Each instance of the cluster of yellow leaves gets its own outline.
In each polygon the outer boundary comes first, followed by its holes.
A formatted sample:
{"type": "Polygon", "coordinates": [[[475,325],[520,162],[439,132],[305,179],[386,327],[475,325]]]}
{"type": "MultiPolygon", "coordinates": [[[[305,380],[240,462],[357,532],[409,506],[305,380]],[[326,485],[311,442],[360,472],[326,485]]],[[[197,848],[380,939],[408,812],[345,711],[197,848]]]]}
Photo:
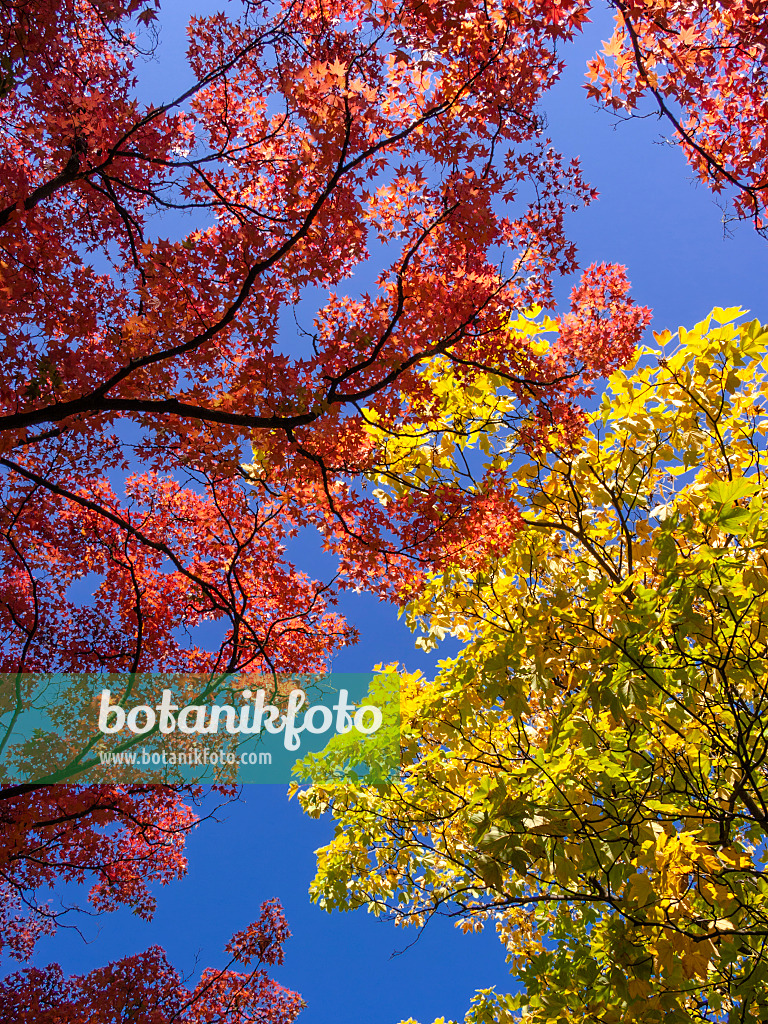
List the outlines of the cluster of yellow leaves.
{"type": "MultiPolygon", "coordinates": [[[[527,528],[509,538],[506,552],[478,569],[458,562],[434,578],[406,611],[430,641],[452,633],[466,642],[461,655],[442,664],[436,680],[408,676],[402,714],[402,772],[396,782],[374,788],[320,781],[302,797],[308,810],[331,806],[338,821],[336,839],[322,851],[313,892],[328,906],[389,910],[404,925],[448,909],[465,929],[489,922],[498,930],[523,992],[476,1004],[466,1020],[585,1021],[762,1021],[768,1018],[768,880],[764,860],[768,830],[768,523],[764,506],[768,496],[768,333],[758,322],[740,323],[741,309],[718,309],[692,330],[656,336],[659,348],[640,350],[634,365],[614,374],[580,444],[567,453],[507,454],[494,403],[506,400],[498,383],[488,379],[472,398],[445,387],[445,367],[432,366],[446,425],[481,421],[497,433],[484,443],[512,480],[527,528]]],[[[448,470],[464,439],[427,452],[414,436],[390,441],[415,474],[448,470]]]]}

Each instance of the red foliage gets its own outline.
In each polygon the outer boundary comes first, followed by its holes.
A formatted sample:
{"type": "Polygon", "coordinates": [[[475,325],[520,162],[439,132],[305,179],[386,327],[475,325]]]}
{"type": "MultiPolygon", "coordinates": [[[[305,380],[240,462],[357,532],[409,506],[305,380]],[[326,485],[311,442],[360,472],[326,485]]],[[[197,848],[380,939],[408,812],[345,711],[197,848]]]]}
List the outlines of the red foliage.
{"type": "Polygon", "coordinates": [[[751,219],[759,231],[765,231],[768,188],[768,2],[758,0],[610,0],[617,12],[615,34],[589,66],[589,93],[618,112],[633,112],[648,97],[673,130],[700,179],[717,193],[731,193],[736,216],[751,219]]]}
{"type": "Polygon", "coordinates": [[[102,913],[124,904],[146,920],[151,917],[156,902],[148,887],[154,883],[165,883],[183,875],[187,866],[183,852],[186,835],[199,819],[185,799],[195,798],[197,792],[166,786],[118,786],[80,787],[55,786],[33,787],[17,794],[0,789],[0,951],[21,959],[28,957],[39,935],[52,932],[60,918],[66,918],[67,908],[58,909],[46,901],[46,892],[60,882],[90,883],[89,903],[102,913]]]}
{"type": "Polygon", "coordinates": [[[571,311],[560,318],[560,328],[556,345],[551,356],[553,373],[558,369],[565,374],[572,373],[575,365],[583,364],[596,372],[610,362],[627,363],[636,347],[637,339],[652,318],[647,308],[636,306],[628,296],[629,287],[624,268],[603,264],[591,266],[571,293],[571,311]]]}
{"type": "Polygon", "coordinates": [[[54,964],[44,969],[30,968],[0,981],[0,1019],[18,1024],[113,1024],[129,1020],[134,1024],[290,1024],[304,1005],[301,998],[269,978],[260,965],[282,963],[282,943],[289,934],[278,901],[272,900],[262,904],[260,918],[248,929],[256,952],[245,959],[238,950],[224,969],[206,969],[194,989],[187,988],[160,948],[155,946],[143,953],[127,957],[82,976],[64,977],[60,967],[54,964]],[[255,964],[246,971],[231,970],[232,964],[244,965],[255,957],[255,964]]]}
{"type": "MultiPolygon", "coordinates": [[[[358,486],[364,475],[388,468],[364,431],[366,406],[396,429],[422,415],[420,366],[435,353],[446,354],[469,380],[479,364],[509,374],[523,407],[532,386],[571,424],[577,387],[616,365],[622,346],[584,362],[574,345],[570,386],[520,357],[503,328],[509,307],[551,301],[553,277],[575,269],[575,250],[563,230],[566,212],[593,197],[574,162],[566,165],[543,136],[535,103],[559,74],[555,46],[578,30],[587,13],[580,0],[426,3],[250,2],[238,17],[192,18],[188,57],[197,81],[167,105],[146,106],[134,98],[140,40],[127,35],[126,14],[150,24],[151,8],[110,0],[21,0],[0,6],[0,29],[8,57],[0,105],[0,293],[4,322],[0,400],[0,465],[4,474],[0,550],[6,583],[0,599],[6,670],[66,668],[315,669],[355,634],[327,609],[333,593],[301,575],[284,558],[283,540],[304,526],[318,527],[338,556],[343,582],[392,589],[440,551],[441,524],[455,516],[451,496],[429,495],[426,516],[418,499],[386,512],[358,486]],[[381,268],[376,291],[353,297],[345,281],[377,251],[381,268]],[[290,345],[287,312],[308,295],[319,295],[313,321],[290,345]],[[197,643],[198,627],[211,619],[221,623],[221,645],[197,643]],[[83,608],[77,586],[86,576],[96,599],[83,608]],[[180,209],[186,219],[157,220],[180,209]]],[[[464,508],[467,533],[482,516],[491,482],[478,488],[477,509],[464,508]]]]}

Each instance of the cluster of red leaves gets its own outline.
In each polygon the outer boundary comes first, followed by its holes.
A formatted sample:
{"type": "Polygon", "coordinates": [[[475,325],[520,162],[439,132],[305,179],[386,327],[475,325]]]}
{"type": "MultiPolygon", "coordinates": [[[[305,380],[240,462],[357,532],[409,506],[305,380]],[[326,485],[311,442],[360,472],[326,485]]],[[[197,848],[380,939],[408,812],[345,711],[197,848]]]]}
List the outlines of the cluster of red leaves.
{"type": "Polygon", "coordinates": [[[629,297],[629,286],[623,268],[602,264],[591,267],[571,293],[571,311],[559,317],[559,332],[551,357],[552,370],[571,375],[575,366],[582,364],[596,372],[608,362],[617,358],[622,365],[630,359],[636,347],[638,338],[651,321],[650,309],[635,305],[629,297]]]}
{"type": "Polygon", "coordinates": [[[51,933],[62,918],[66,920],[67,906],[56,906],[41,899],[41,894],[60,883],[90,884],[89,902],[98,912],[107,912],[123,904],[145,919],[151,918],[155,902],[148,886],[165,883],[183,875],[187,865],[183,853],[186,835],[199,819],[185,799],[195,798],[197,793],[168,786],[101,786],[91,787],[23,787],[0,789],[0,952],[25,960],[40,934],[51,933]]]}
{"type": "MultiPolygon", "coordinates": [[[[0,790],[0,953],[25,961],[41,935],[51,933],[70,911],[61,902],[66,892],[62,884],[90,884],[89,903],[100,914],[124,905],[145,919],[151,918],[156,903],[149,886],[167,883],[185,873],[184,841],[199,819],[185,799],[197,799],[197,790],[166,786],[100,786],[88,787],[22,787],[0,790]],[[59,904],[40,902],[40,892],[56,887],[59,904]]],[[[0,981],[0,1019],[18,1024],[62,1024],[66,1021],[110,1022],[129,1019],[135,1024],[169,1024],[173,1022],[224,1024],[291,1024],[304,1004],[299,996],[271,980],[262,967],[283,964],[283,944],[290,934],[278,901],[263,902],[258,920],[234,935],[225,949],[231,959],[223,969],[205,969],[194,989],[187,989],[159,946],[80,976],[65,978],[58,964],[24,970],[0,981]]]]}
{"type": "Polygon", "coordinates": [[[160,948],[155,946],[143,953],[127,957],[84,975],[65,978],[59,966],[54,964],[44,969],[27,969],[0,981],[0,1019],[18,1024],[60,1024],[86,1021],[90,1024],[113,1024],[118,1021],[147,1024],[292,1024],[303,1005],[302,998],[273,981],[260,965],[282,963],[282,943],[289,934],[279,904],[274,900],[263,903],[260,917],[249,929],[248,957],[242,956],[238,950],[224,969],[205,969],[195,987],[189,990],[160,948]],[[246,971],[231,970],[235,963],[248,967],[246,971]]]}
{"type": "Polygon", "coordinates": [[[670,124],[697,174],[714,192],[731,192],[737,217],[751,219],[759,230],[765,230],[768,188],[768,3],[758,0],[610,0],[617,12],[615,33],[589,67],[589,93],[618,112],[634,112],[647,96],[670,124]]]}
{"type": "Polygon", "coordinates": [[[350,641],[355,635],[339,616],[327,611],[326,587],[310,579],[285,560],[284,543],[297,520],[275,502],[253,503],[241,482],[204,477],[209,497],[154,471],[125,479],[122,502],[106,480],[59,482],[55,493],[29,465],[19,465],[17,474],[6,478],[2,494],[10,519],[6,532],[4,575],[0,581],[0,625],[4,638],[0,670],[38,672],[136,671],[149,666],[160,672],[198,672],[225,670],[233,662],[266,664],[278,671],[321,671],[335,647],[350,641]],[[212,652],[195,643],[194,628],[206,620],[225,617],[231,625],[224,641],[212,652]],[[90,601],[75,589],[83,577],[93,580],[90,601]]]}

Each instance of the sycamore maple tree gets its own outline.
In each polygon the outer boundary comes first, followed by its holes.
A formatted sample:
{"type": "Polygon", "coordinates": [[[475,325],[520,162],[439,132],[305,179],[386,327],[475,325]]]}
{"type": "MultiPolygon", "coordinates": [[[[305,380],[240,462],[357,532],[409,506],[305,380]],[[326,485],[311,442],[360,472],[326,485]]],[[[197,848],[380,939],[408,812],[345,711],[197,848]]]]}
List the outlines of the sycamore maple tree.
{"type": "MultiPolygon", "coordinates": [[[[463,559],[434,577],[407,611],[428,644],[450,633],[465,642],[461,655],[446,661],[434,681],[403,675],[403,770],[396,782],[375,787],[327,779],[302,792],[303,805],[313,815],[331,806],[338,821],[336,838],[320,853],[314,897],[330,908],[366,905],[378,913],[390,910],[401,924],[422,924],[432,913],[451,913],[465,929],[495,925],[523,991],[512,997],[482,991],[466,1021],[596,1021],[763,1022],[768,1012],[768,866],[765,859],[768,830],[768,538],[765,509],[768,498],[768,330],[757,321],[737,325],[741,310],[718,310],[692,330],[656,336],[662,347],[642,349],[637,367],[615,373],[583,439],[555,456],[540,445],[526,457],[490,450],[487,457],[506,460],[527,524],[495,558],[475,566],[463,559]]],[[[423,443],[411,438],[413,473],[423,473],[423,443]]],[[[530,320],[532,335],[543,340],[555,324],[530,320]]]]}

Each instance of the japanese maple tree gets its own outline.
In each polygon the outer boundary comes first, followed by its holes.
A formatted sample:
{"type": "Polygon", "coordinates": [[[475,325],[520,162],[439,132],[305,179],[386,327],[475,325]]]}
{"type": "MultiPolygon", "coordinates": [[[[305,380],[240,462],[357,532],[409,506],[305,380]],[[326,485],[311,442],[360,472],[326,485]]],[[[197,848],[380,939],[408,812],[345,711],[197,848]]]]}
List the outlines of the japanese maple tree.
{"type": "Polygon", "coordinates": [[[620,115],[646,114],[654,109],[682,147],[697,176],[725,200],[735,218],[751,220],[760,233],[765,234],[768,196],[768,75],[768,4],[761,0],[609,0],[616,13],[616,30],[588,68],[588,93],[620,115]]]}
{"type": "MultiPolygon", "coordinates": [[[[566,210],[592,197],[575,163],[565,163],[543,136],[535,103],[560,72],[555,47],[579,28],[587,9],[577,2],[472,4],[258,3],[190,22],[188,59],[195,81],[171,100],[147,105],[135,97],[144,35],[130,36],[130,16],[151,24],[155,11],[142,3],[30,0],[0,6],[6,68],[0,103],[3,146],[0,221],[4,354],[0,424],[3,501],[2,523],[4,666],[7,671],[273,668],[315,670],[353,634],[328,609],[329,591],[285,561],[284,540],[303,525],[318,526],[337,553],[343,579],[387,589],[442,554],[441,527],[470,533],[494,480],[471,496],[448,489],[410,491],[385,509],[355,483],[376,470],[396,474],[367,428],[394,429],[432,414],[422,368],[438,353],[450,360],[460,387],[491,366],[517,398],[517,417],[579,429],[578,397],[593,378],[628,356],[638,336],[609,325],[597,362],[584,335],[550,361],[510,342],[503,323],[508,305],[551,300],[554,276],[575,270],[575,250],[563,231],[566,210]],[[371,293],[345,282],[375,255],[379,280],[371,293]],[[285,315],[308,296],[317,298],[313,321],[297,331],[285,315]],[[220,644],[198,644],[199,626],[213,619],[222,624],[220,644]],[[384,556],[391,571],[370,580],[384,556]]],[[[623,278],[609,271],[605,309],[623,295],[623,278]]]]}
{"type": "Polygon", "coordinates": [[[92,787],[22,786],[15,793],[7,786],[0,802],[0,953],[26,960],[41,934],[51,934],[59,923],[73,924],[71,912],[78,904],[62,904],[62,893],[53,902],[54,888],[59,882],[89,884],[88,904],[100,914],[124,905],[145,919],[150,919],[156,902],[150,887],[181,877],[187,868],[183,845],[187,835],[200,819],[194,808],[200,792],[179,787],[142,785],[125,786],[105,785],[92,787]]]}
{"type": "MultiPolygon", "coordinates": [[[[88,901],[93,912],[101,914],[123,905],[145,919],[151,919],[156,901],[151,887],[179,878],[185,871],[184,843],[189,830],[200,822],[192,807],[200,798],[200,788],[150,785],[120,786],[101,785],[88,787],[60,786],[29,787],[14,797],[7,795],[0,801],[0,956],[28,960],[40,935],[52,934],[58,925],[78,925],[69,918],[78,905],[64,905],[61,883],[91,883],[88,901]]],[[[258,919],[228,942],[229,961],[223,969],[206,969],[193,989],[187,988],[161,948],[156,946],[79,977],[65,978],[58,964],[24,970],[0,980],[0,1019],[58,1024],[65,1020],[111,1021],[129,1020],[136,1024],[161,1024],[176,1021],[240,1024],[256,1020],[266,1024],[292,1024],[304,1001],[272,980],[263,968],[283,964],[283,942],[290,935],[278,900],[264,901],[258,919]]]]}
{"type": "MultiPolygon", "coordinates": [[[[566,208],[591,196],[575,165],[566,165],[541,136],[535,101],[557,72],[553,43],[579,27],[575,3],[555,16],[539,9],[295,4],[245,4],[234,19],[221,15],[191,21],[189,59],[195,81],[168,103],[145,104],[135,97],[140,48],[151,41],[153,8],[136,2],[22,0],[0,4],[3,79],[0,85],[0,297],[3,313],[0,525],[2,664],[10,682],[29,672],[317,670],[355,634],[329,608],[329,584],[311,581],[285,558],[285,540],[304,525],[318,525],[338,551],[343,578],[359,584],[384,553],[393,569],[381,588],[440,551],[440,525],[485,507],[481,496],[413,490],[388,510],[353,487],[357,477],[385,467],[369,429],[431,416],[432,393],[420,369],[436,353],[450,354],[462,382],[492,362],[531,415],[578,425],[573,399],[589,378],[628,354],[636,338],[615,332],[599,365],[582,366],[576,343],[554,365],[506,342],[504,303],[551,295],[553,273],[572,271],[576,256],[562,229],[566,208]],[[286,352],[284,315],[312,288],[329,292],[296,356],[286,352]],[[352,298],[340,286],[373,247],[385,253],[377,293],[352,298]],[[201,638],[200,627],[213,620],[224,625],[213,644],[201,638]],[[492,205],[505,196],[515,216],[502,217],[492,205]]],[[[57,877],[96,880],[93,898],[102,910],[122,901],[149,910],[143,885],[179,874],[183,835],[193,821],[182,792],[123,788],[23,791],[11,784],[0,791],[7,942],[21,955],[51,922],[38,894],[57,877]]]]}
{"type": "Polygon", "coordinates": [[[29,968],[0,981],[0,1017],[18,1024],[60,1024],[64,1021],[85,1021],[95,1024],[129,1021],[133,1024],[251,1024],[292,1024],[304,1004],[300,997],[272,980],[263,967],[283,963],[282,944],[289,934],[279,903],[273,899],[262,904],[260,916],[249,928],[235,935],[225,948],[230,958],[225,968],[204,970],[197,984],[189,990],[158,946],[79,976],[66,978],[56,963],[43,969],[29,968]]]}

